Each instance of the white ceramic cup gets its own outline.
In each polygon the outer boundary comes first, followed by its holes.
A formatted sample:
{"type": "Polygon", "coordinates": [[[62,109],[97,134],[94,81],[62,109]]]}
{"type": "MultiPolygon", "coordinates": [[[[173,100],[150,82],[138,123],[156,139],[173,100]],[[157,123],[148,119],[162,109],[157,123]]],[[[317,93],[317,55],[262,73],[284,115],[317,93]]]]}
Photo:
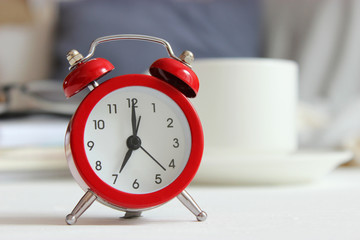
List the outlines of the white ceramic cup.
{"type": "Polygon", "coordinates": [[[256,58],[252,59],[232,58],[220,58],[216,59],[199,59],[194,62],[193,69],[200,79],[200,89],[198,95],[193,101],[203,125],[205,138],[205,148],[224,150],[230,149],[240,153],[249,154],[289,153],[297,150],[296,107],[297,103],[298,67],[295,62],[286,60],[256,58]]]}

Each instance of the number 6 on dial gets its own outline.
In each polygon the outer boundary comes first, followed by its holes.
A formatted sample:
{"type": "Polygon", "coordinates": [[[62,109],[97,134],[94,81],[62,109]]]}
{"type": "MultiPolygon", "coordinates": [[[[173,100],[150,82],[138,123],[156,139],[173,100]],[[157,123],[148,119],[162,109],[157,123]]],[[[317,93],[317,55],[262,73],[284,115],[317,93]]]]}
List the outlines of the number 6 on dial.
{"type": "Polygon", "coordinates": [[[140,216],[141,212],[161,205],[176,197],[202,222],[207,216],[185,190],[195,175],[200,164],[204,147],[202,126],[195,110],[187,98],[196,96],[199,86],[198,78],[190,68],[191,52],[185,51],[179,58],[174,55],[169,44],[165,40],[153,37],[140,35],[114,35],[96,39],[92,44],[88,55],[84,57],[75,50],[68,52],[68,59],[72,70],[64,81],[64,89],[66,97],[70,97],[87,87],[91,90],[78,107],[69,124],[65,139],[65,149],[69,167],[73,176],[86,193],[66,219],[67,224],[74,224],[86,209],[96,200],[106,205],[126,212],[125,217],[140,216]],[[101,58],[88,60],[94,53],[95,48],[99,43],[123,39],[133,39],[159,43],[165,46],[171,58],[159,59],[152,64],[149,71],[152,76],[137,74],[123,75],[108,80],[99,85],[96,80],[115,68],[110,62],[101,58]]]}

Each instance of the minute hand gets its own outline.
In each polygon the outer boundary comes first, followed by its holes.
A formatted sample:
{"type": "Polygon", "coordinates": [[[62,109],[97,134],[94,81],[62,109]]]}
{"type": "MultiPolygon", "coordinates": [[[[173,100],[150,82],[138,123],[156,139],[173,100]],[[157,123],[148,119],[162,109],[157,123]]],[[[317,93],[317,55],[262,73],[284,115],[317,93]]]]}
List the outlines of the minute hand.
{"type": "Polygon", "coordinates": [[[136,121],[135,104],[133,102],[132,107],[131,119],[132,127],[132,131],[134,136],[136,136],[137,132],[136,121]]]}
{"type": "Polygon", "coordinates": [[[153,157],[153,156],[141,146],[139,147],[153,160],[165,171],[167,170],[153,157]]]}

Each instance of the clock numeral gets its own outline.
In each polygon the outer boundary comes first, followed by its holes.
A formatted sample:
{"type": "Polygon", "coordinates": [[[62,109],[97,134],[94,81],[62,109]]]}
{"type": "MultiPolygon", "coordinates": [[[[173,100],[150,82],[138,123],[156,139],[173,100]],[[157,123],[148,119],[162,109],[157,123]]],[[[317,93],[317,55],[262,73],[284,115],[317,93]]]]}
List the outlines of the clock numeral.
{"type": "Polygon", "coordinates": [[[153,109],[154,114],[156,111],[155,103],[152,103],[153,109]]]}
{"type": "Polygon", "coordinates": [[[162,182],[161,175],[162,174],[156,174],[155,177],[155,182],[156,184],[160,184],[162,182]]]}
{"type": "Polygon", "coordinates": [[[173,146],[174,148],[178,148],[180,146],[178,138],[174,138],[173,141],[174,142],[173,146]]]}
{"type": "Polygon", "coordinates": [[[113,183],[114,184],[116,184],[117,178],[118,180],[118,175],[120,174],[112,174],[113,177],[115,177],[113,183]]]}
{"type": "Polygon", "coordinates": [[[167,121],[168,123],[167,128],[173,128],[173,124],[172,126],[173,122],[173,119],[172,118],[168,118],[167,121]]]}
{"type": "Polygon", "coordinates": [[[132,185],[132,186],[134,189],[138,189],[140,185],[139,184],[137,181],[137,179],[135,179],[135,180],[132,185]]]}
{"type": "Polygon", "coordinates": [[[174,168],[175,168],[175,163],[173,158],[170,162],[169,167],[174,168]]]}
{"type": "Polygon", "coordinates": [[[88,141],[87,144],[88,148],[89,146],[89,151],[91,151],[92,150],[94,146],[94,142],[92,141],[88,141]]]}
{"type": "Polygon", "coordinates": [[[96,161],[95,164],[96,164],[95,167],[96,170],[99,171],[102,169],[101,161],[96,161]]]}
{"type": "Polygon", "coordinates": [[[138,100],[137,98],[126,98],[126,99],[128,103],[128,107],[131,108],[133,105],[136,109],[136,107],[139,107],[137,106],[138,100]]]}
{"type": "Polygon", "coordinates": [[[96,130],[101,130],[105,128],[105,121],[103,120],[93,120],[94,124],[95,131],[96,130]]]}
{"type": "Polygon", "coordinates": [[[107,104],[108,108],[109,114],[114,114],[112,113],[117,114],[117,105],[115,104],[107,104]]]}

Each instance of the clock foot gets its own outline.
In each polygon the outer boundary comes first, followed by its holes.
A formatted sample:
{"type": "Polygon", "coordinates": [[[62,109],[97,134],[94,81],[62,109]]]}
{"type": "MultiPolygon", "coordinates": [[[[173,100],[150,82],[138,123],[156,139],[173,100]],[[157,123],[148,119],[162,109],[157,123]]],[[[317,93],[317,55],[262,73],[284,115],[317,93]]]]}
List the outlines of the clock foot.
{"type": "Polygon", "coordinates": [[[142,213],[142,211],[126,211],[124,218],[133,218],[140,217],[142,213]]]}
{"type": "Polygon", "coordinates": [[[65,218],[67,224],[72,225],[76,223],[78,218],[87,210],[96,199],[97,198],[95,194],[93,192],[89,191],[87,191],[83,197],[80,200],[71,213],[66,216],[66,220],[65,218]]]}
{"type": "Polygon", "coordinates": [[[177,196],[177,197],[183,205],[189,209],[196,217],[198,221],[205,221],[207,217],[207,216],[206,212],[201,209],[194,200],[187,192],[185,189],[184,191],[177,196]]]}

